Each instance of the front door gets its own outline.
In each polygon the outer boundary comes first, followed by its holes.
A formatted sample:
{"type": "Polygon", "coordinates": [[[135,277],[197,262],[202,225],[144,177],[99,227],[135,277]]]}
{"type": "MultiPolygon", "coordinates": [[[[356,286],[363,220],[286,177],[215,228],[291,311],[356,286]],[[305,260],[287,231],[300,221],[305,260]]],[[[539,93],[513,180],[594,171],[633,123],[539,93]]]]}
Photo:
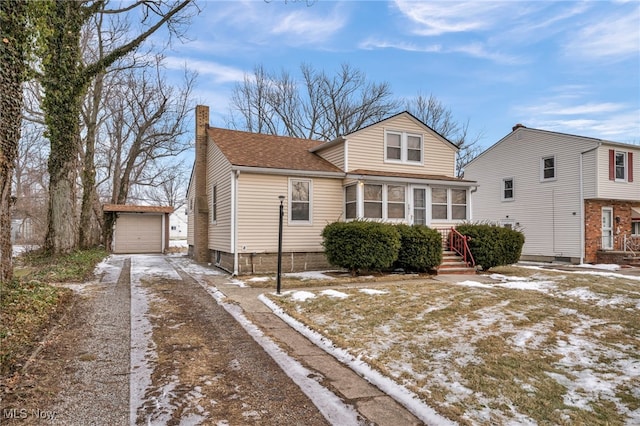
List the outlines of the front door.
{"type": "Polygon", "coordinates": [[[426,188],[413,188],[413,225],[427,225],[427,205],[426,203],[427,197],[426,188]]]}
{"type": "Polygon", "coordinates": [[[613,250],[613,209],[610,207],[602,207],[602,249],[607,250],[613,250]]]}

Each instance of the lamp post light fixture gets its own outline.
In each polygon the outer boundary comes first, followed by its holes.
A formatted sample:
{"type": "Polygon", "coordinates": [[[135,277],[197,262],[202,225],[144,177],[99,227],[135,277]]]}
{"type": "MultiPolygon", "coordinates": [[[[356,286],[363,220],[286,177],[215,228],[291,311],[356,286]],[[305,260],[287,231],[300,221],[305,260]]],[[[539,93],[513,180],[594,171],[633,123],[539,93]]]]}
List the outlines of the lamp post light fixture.
{"type": "Polygon", "coordinates": [[[283,215],[284,217],[283,202],[286,196],[281,195],[278,197],[280,201],[279,212],[279,222],[278,245],[277,272],[277,294],[280,294],[281,286],[282,257],[282,245],[283,223],[283,215]]]}

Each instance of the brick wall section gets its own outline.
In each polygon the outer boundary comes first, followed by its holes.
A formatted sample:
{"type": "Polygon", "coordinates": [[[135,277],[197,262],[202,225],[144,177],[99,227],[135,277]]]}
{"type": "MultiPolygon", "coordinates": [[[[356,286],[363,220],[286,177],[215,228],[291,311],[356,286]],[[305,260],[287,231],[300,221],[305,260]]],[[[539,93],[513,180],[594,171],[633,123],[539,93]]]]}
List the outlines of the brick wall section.
{"type": "Polygon", "coordinates": [[[585,263],[592,263],[600,262],[598,259],[598,252],[601,246],[602,230],[602,207],[612,207],[614,220],[614,250],[622,250],[623,240],[625,234],[630,234],[631,230],[631,207],[635,203],[615,200],[585,200],[585,263]],[[618,223],[615,218],[620,218],[618,223]]]}
{"type": "MultiPolygon", "coordinates": [[[[333,268],[328,262],[323,252],[313,252],[295,253],[287,252],[282,254],[282,273],[324,270],[333,268]]],[[[277,273],[277,253],[257,253],[252,255],[249,253],[240,253],[238,256],[238,275],[265,274],[273,274],[277,273]]],[[[211,250],[209,262],[229,272],[233,272],[233,253],[219,252],[211,250]],[[216,256],[219,256],[219,262],[216,262],[216,256]]]]}
{"type": "Polygon", "coordinates": [[[195,145],[195,163],[194,167],[195,191],[194,234],[194,243],[193,256],[196,261],[201,262],[209,262],[208,243],[208,216],[206,202],[206,186],[207,154],[208,144],[207,129],[209,125],[209,106],[198,105],[196,108],[196,117],[195,132],[196,136],[195,145]]]}

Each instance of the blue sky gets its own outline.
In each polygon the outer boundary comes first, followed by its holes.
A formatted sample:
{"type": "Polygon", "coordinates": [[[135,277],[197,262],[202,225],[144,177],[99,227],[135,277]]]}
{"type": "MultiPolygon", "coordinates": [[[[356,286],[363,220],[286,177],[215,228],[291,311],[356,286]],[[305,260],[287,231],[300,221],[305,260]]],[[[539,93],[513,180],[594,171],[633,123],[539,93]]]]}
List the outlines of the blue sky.
{"type": "Polygon", "coordinates": [[[640,143],[640,1],[516,1],[500,2],[478,1],[461,2],[443,1],[316,1],[311,4],[281,0],[223,1],[199,1],[201,13],[194,18],[188,33],[190,39],[166,52],[168,66],[175,71],[185,65],[199,73],[196,95],[197,102],[211,106],[211,125],[224,127],[230,95],[235,84],[258,65],[275,72],[285,69],[298,76],[301,62],[331,74],[345,63],[365,72],[369,81],[389,83],[395,96],[402,97],[432,94],[447,106],[459,122],[469,121],[469,135],[483,134],[480,145],[488,147],[509,133],[514,124],[623,142],[640,143]]]}

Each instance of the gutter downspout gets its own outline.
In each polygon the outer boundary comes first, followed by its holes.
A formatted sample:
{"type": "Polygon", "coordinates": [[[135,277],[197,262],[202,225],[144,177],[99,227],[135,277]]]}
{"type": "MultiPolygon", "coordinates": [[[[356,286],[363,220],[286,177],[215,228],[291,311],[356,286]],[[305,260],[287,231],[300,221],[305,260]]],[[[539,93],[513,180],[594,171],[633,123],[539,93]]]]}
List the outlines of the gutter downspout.
{"type": "Polygon", "coordinates": [[[233,266],[233,276],[238,276],[238,267],[239,263],[237,246],[238,232],[238,222],[237,218],[238,208],[238,198],[237,194],[238,188],[238,179],[240,174],[240,170],[234,170],[232,175],[232,179],[231,204],[232,208],[231,217],[231,246],[233,250],[234,257],[233,266]]]}
{"type": "MultiPolygon", "coordinates": [[[[579,164],[579,181],[580,189],[579,187],[580,209],[580,264],[584,263],[586,238],[585,233],[585,219],[584,196],[584,187],[583,164],[583,158],[584,154],[591,152],[599,148],[603,144],[599,141],[596,146],[580,153],[579,164]]],[[[596,181],[597,183],[598,176],[596,176],[596,181]]]]}

